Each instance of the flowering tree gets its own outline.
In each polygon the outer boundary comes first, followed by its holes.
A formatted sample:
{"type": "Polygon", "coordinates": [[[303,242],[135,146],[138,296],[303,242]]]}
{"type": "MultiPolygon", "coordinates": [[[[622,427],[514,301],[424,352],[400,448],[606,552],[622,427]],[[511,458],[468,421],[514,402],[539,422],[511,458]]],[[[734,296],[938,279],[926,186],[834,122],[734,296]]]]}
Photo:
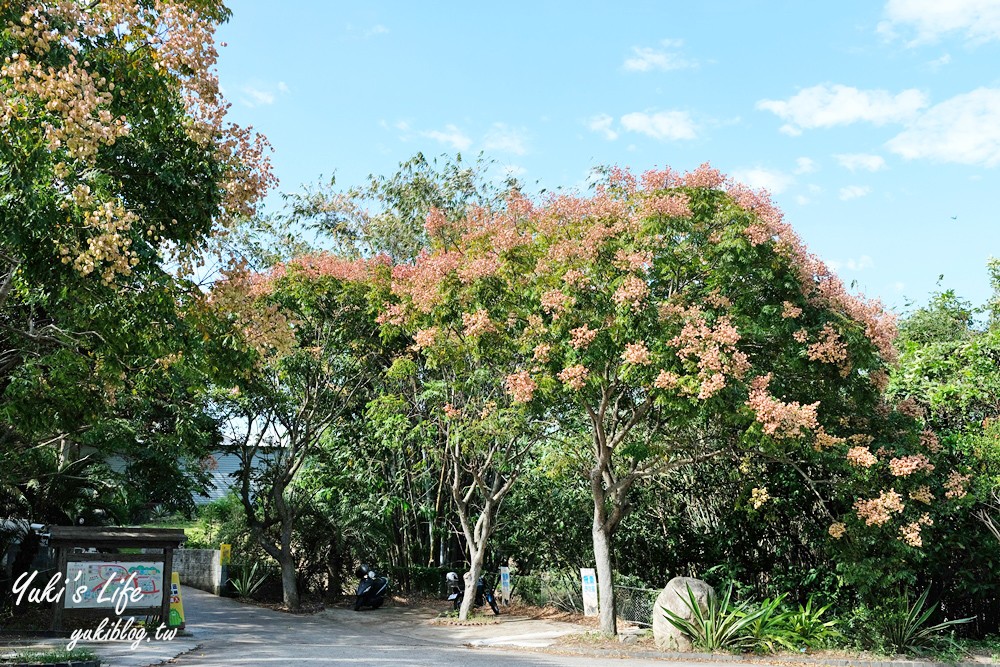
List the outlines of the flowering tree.
{"type": "Polygon", "coordinates": [[[215,288],[212,301],[221,314],[229,313],[246,351],[256,362],[237,386],[221,393],[218,404],[224,409],[230,425],[230,445],[242,460],[237,482],[251,532],[260,547],[280,564],[285,606],[298,609],[297,561],[293,537],[307,500],[297,481],[303,468],[323,444],[362,416],[372,383],[385,366],[375,311],[368,298],[380,272],[387,276],[383,260],[345,260],[317,252],[278,265],[264,275],[235,274],[215,288]]]}
{"type": "MultiPolygon", "coordinates": [[[[197,365],[170,363],[184,349],[187,361],[196,355],[198,290],[163,271],[165,263],[190,258],[237,219],[250,213],[273,179],[266,159],[267,143],[249,130],[225,124],[225,108],[212,67],[216,56],[211,33],[229,11],[213,0],[97,2],[15,0],[0,4],[0,237],[0,392],[25,400],[36,386],[38,398],[20,415],[3,414],[0,439],[34,443],[51,441],[71,444],[85,433],[97,435],[102,405],[120,419],[127,408],[113,397],[165,386],[156,374],[180,376],[197,365]],[[55,415],[49,422],[22,429],[23,416],[55,415]]],[[[188,393],[167,390],[153,400],[159,426],[173,410],[169,397],[188,393]]],[[[134,428],[152,438],[138,416],[134,428]]],[[[190,387],[190,375],[178,384],[190,387]]]]}
{"type": "Polygon", "coordinates": [[[579,458],[585,457],[594,504],[593,539],[600,583],[602,631],[615,632],[611,554],[613,534],[629,508],[628,494],[638,480],[684,465],[744,449],[792,463],[807,453],[844,457],[849,437],[863,430],[860,407],[876,405],[885,365],[892,357],[893,324],[878,304],[854,298],[817,258],[810,255],[765,196],[729,181],[707,165],[683,176],[669,170],[648,172],[639,179],[615,169],[593,197],[554,196],[537,205],[515,194],[502,210],[470,209],[461,225],[451,227],[443,216],[428,215],[428,229],[451,240],[420,257],[407,276],[414,304],[427,310],[442,303],[445,285],[476,281],[508,299],[490,319],[516,346],[521,365],[507,376],[511,401],[537,404],[558,418],[567,432],[580,422],[588,425],[580,439],[579,458]]]}
{"type": "Polygon", "coordinates": [[[415,263],[398,265],[393,269],[391,290],[379,318],[387,332],[406,331],[412,335],[414,354],[397,359],[389,376],[419,385],[420,419],[431,424],[428,444],[444,467],[442,476],[450,493],[469,555],[470,567],[459,618],[465,619],[471,609],[489,540],[496,528],[496,517],[501,505],[521,473],[530,449],[552,429],[543,416],[528,405],[536,387],[527,374],[519,370],[525,361],[518,349],[517,292],[510,289],[517,280],[500,286],[490,279],[491,272],[478,266],[464,266],[450,250],[458,243],[487,243],[490,239],[465,219],[451,220],[440,210],[432,209],[425,228],[432,248],[420,255],[415,263]]]}

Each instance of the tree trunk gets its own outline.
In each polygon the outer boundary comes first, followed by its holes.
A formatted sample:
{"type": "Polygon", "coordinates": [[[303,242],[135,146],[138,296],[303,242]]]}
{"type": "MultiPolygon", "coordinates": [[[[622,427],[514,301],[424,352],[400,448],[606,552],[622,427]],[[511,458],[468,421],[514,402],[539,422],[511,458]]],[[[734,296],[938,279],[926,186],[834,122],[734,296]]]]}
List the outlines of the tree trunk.
{"type": "Polygon", "coordinates": [[[613,581],[613,573],[611,561],[611,551],[612,535],[595,520],[593,531],[593,543],[596,569],[598,578],[599,608],[599,620],[600,630],[603,634],[612,636],[617,634],[613,581]]]}
{"type": "Polygon", "coordinates": [[[469,613],[472,608],[475,601],[477,585],[482,571],[482,566],[485,553],[485,545],[477,550],[473,548],[470,553],[470,570],[466,576],[464,597],[460,609],[459,616],[459,620],[467,620],[469,613]]]}
{"type": "Polygon", "coordinates": [[[300,606],[299,594],[297,586],[297,572],[294,560],[289,548],[284,545],[280,555],[280,562],[284,604],[290,610],[298,610],[300,606]]]}

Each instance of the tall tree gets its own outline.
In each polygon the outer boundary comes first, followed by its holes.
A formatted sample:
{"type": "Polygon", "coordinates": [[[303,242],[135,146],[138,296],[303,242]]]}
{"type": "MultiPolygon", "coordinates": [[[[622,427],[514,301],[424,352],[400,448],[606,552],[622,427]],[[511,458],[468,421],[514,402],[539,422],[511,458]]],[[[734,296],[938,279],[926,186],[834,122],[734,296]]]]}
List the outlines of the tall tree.
{"type": "Polygon", "coordinates": [[[424,311],[449,307],[453,285],[475,281],[506,297],[492,300],[500,311],[489,318],[516,346],[522,365],[507,376],[508,390],[514,399],[540,400],[569,434],[580,422],[586,425],[578,443],[578,460],[585,461],[593,502],[593,540],[600,585],[602,631],[615,632],[612,558],[614,533],[629,509],[630,491],[639,480],[676,468],[745,449],[793,463],[807,452],[845,449],[848,436],[863,435],[866,424],[858,417],[879,402],[877,382],[893,352],[894,325],[879,306],[850,296],[836,277],[807,251],[768,200],[705,166],[684,176],[668,170],[644,173],[641,184],[627,172],[610,170],[608,182],[591,197],[553,196],[537,205],[515,193],[501,209],[470,208],[459,226],[431,212],[427,230],[448,235],[450,240],[435,247],[395,280],[424,311]]]}
{"type": "Polygon", "coordinates": [[[368,297],[377,273],[388,274],[384,261],[345,260],[324,254],[312,254],[278,265],[265,275],[234,275],[230,280],[215,287],[216,302],[221,312],[231,311],[234,321],[243,328],[248,353],[256,354],[256,363],[241,384],[219,399],[231,423],[230,446],[240,457],[239,492],[250,528],[261,547],[280,564],[285,606],[296,610],[300,604],[293,538],[306,501],[297,482],[303,467],[333,433],[361,417],[372,383],[385,365],[374,306],[368,297]]]}
{"type": "MultiPolygon", "coordinates": [[[[6,401],[0,429],[0,442],[12,452],[43,442],[79,443],[95,423],[133,414],[131,429],[155,422],[154,430],[184,432],[183,419],[164,419],[192,397],[179,390],[191,376],[167,390],[161,380],[135,378],[134,371],[181,352],[201,325],[193,321],[201,295],[190,282],[179,281],[163,268],[171,263],[183,265],[238,219],[251,214],[272,180],[264,138],[225,122],[225,107],[213,69],[216,56],[212,31],[229,13],[222,3],[209,0],[150,2],[13,1],[0,4],[0,289],[0,389],[6,401]],[[141,389],[159,393],[143,406],[136,400],[126,409],[112,398],[141,389]]],[[[206,442],[200,435],[180,440],[185,443],[206,442]]]]}

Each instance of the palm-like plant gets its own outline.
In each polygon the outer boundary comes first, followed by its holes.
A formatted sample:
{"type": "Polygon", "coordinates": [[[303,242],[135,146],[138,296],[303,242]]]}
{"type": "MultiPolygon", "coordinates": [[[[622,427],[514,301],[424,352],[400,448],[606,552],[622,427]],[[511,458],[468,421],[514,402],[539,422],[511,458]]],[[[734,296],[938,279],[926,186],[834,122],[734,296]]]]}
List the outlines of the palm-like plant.
{"type": "Polygon", "coordinates": [[[912,605],[907,597],[900,598],[900,607],[896,612],[886,615],[879,624],[882,635],[888,647],[896,651],[919,654],[933,648],[943,640],[946,642],[950,640],[942,634],[945,630],[972,621],[975,617],[948,620],[932,625],[927,624],[937,607],[937,603],[925,608],[930,589],[928,587],[912,605]]]}
{"type": "Polygon", "coordinates": [[[732,604],[732,596],[733,586],[729,585],[721,599],[717,596],[709,596],[707,600],[707,610],[703,612],[690,587],[687,587],[687,597],[680,597],[691,613],[691,620],[685,619],[665,608],[661,608],[668,622],[691,639],[695,646],[705,651],[723,650],[746,651],[753,649],[758,643],[755,626],[769,613],[768,609],[762,608],[753,609],[749,603],[732,604]]]}

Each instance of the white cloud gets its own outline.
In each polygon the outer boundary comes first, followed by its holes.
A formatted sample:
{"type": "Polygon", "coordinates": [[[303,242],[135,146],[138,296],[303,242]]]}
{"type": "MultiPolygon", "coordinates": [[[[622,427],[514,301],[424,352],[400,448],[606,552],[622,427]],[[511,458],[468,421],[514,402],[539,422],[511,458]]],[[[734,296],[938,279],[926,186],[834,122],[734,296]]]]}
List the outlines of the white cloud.
{"type": "Polygon", "coordinates": [[[733,171],[733,178],[753,188],[759,189],[763,188],[774,194],[778,194],[784,191],[794,183],[794,177],[780,171],[757,167],[751,169],[733,171]]]}
{"type": "Polygon", "coordinates": [[[451,145],[455,150],[462,151],[466,150],[472,145],[472,140],[454,125],[450,124],[445,126],[444,130],[438,130],[424,131],[420,133],[423,136],[439,142],[451,145]]]}
{"type": "Polygon", "coordinates": [[[807,157],[801,157],[796,160],[795,174],[806,174],[815,172],[818,168],[818,167],[814,160],[807,157]]]}
{"type": "Polygon", "coordinates": [[[279,81],[277,85],[278,91],[281,93],[286,93],[290,92],[289,88],[285,82],[283,81],[279,81]]]}
{"type": "Polygon", "coordinates": [[[874,262],[870,256],[862,255],[859,259],[849,258],[843,261],[839,260],[827,260],[826,263],[832,271],[839,273],[843,268],[854,272],[859,272],[874,267],[874,262]]]}
{"type": "Polygon", "coordinates": [[[773,112],[788,123],[780,131],[794,136],[800,134],[802,129],[807,129],[849,124],[862,121],[880,125],[888,122],[908,120],[927,104],[926,96],[917,89],[907,89],[896,95],[884,90],[860,90],[856,88],[837,84],[822,84],[802,90],[787,100],[761,100],[757,103],[756,108],[773,112]]]}
{"type": "Polygon", "coordinates": [[[389,33],[389,29],[385,26],[381,24],[377,24],[372,27],[364,31],[363,36],[366,38],[372,37],[378,35],[385,34],[389,33]]]}
{"type": "MultiPolygon", "coordinates": [[[[675,52],[647,47],[632,47],[633,57],[627,58],[622,65],[626,71],[637,71],[644,72],[654,70],[668,71],[696,67],[698,63],[685,59],[675,52]]],[[[668,39],[660,41],[662,46],[668,48],[679,48],[684,43],[680,40],[674,40],[668,39]]]]}
{"type": "Polygon", "coordinates": [[[863,170],[873,172],[886,168],[885,160],[880,156],[872,154],[867,154],[859,153],[857,154],[838,154],[834,156],[841,166],[851,171],[863,170]]]}
{"type": "Polygon", "coordinates": [[[874,267],[874,262],[870,256],[863,255],[857,260],[851,258],[846,261],[846,269],[853,271],[862,271],[866,269],[874,267]]]}
{"type": "Polygon", "coordinates": [[[808,205],[811,200],[807,197],[803,195],[797,195],[795,198],[796,203],[802,206],[808,205]]]}
{"type": "Polygon", "coordinates": [[[492,150],[520,155],[524,155],[527,151],[526,144],[526,139],[523,131],[512,128],[503,123],[494,123],[483,139],[483,148],[487,150],[492,150]]]}
{"type": "Polygon", "coordinates": [[[928,62],[928,65],[932,71],[937,71],[943,67],[951,62],[951,58],[950,54],[946,53],[938,58],[928,62]]]}
{"type": "Polygon", "coordinates": [[[253,107],[255,106],[270,105],[274,103],[276,98],[275,94],[269,91],[248,85],[242,88],[242,92],[249,97],[249,101],[244,97],[243,102],[249,106],[253,107]]]}
{"type": "Polygon", "coordinates": [[[896,28],[903,28],[916,34],[910,46],[937,41],[943,35],[954,32],[964,33],[965,37],[977,43],[1000,39],[1000,4],[994,0],[888,0],[884,12],[886,20],[878,25],[878,31],[890,37],[896,36],[896,28]]]}
{"type": "Polygon", "coordinates": [[[599,114],[589,119],[587,123],[588,129],[602,134],[606,140],[612,141],[618,138],[618,132],[614,130],[612,126],[614,121],[612,116],[605,114],[599,114]]]}
{"type": "Polygon", "coordinates": [[[848,201],[863,197],[870,193],[871,188],[867,186],[851,185],[841,188],[839,191],[839,198],[843,201],[848,201]]]}
{"type": "Polygon", "coordinates": [[[394,126],[397,129],[403,132],[406,132],[410,130],[410,126],[408,122],[404,120],[402,120],[395,123],[394,126]]]}
{"type": "Polygon", "coordinates": [[[980,88],[968,93],[958,95],[932,107],[886,144],[891,151],[907,159],[925,159],[991,167],[1000,164],[1000,89],[980,88]]]}
{"type": "Polygon", "coordinates": [[[651,113],[635,112],[624,115],[620,120],[623,128],[628,131],[640,133],[661,140],[671,140],[694,139],[696,135],[696,126],[688,113],[680,111],[667,111],[651,113]]]}

